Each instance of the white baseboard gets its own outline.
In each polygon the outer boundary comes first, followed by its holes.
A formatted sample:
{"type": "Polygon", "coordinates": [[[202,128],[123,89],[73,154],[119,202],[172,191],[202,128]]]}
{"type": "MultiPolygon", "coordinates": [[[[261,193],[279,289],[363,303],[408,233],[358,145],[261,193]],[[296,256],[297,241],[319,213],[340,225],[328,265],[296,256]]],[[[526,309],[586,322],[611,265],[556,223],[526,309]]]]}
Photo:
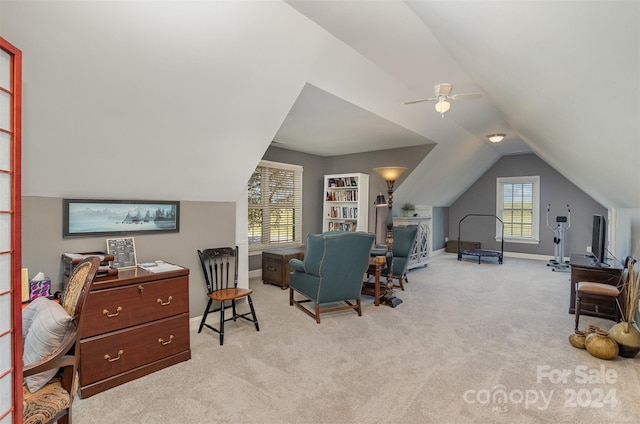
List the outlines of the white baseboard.
{"type": "Polygon", "coordinates": [[[202,319],[202,315],[199,316],[190,318],[189,321],[189,327],[190,331],[197,331],[199,327],[200,322],[202,319]]]}
{"type": "MultiPolygon", "coordinates": [[[[548,261],[553,258],[547,255],[533,254],[513,252],[504,251],[504,257],[518,258],[523,259],[539,260],[544,261],[548,261]]],[[[446,249],[440,249],[432,253],[432,256],[435,256],[444,253],[446,249]]],[[[565,258],[565,260],[569,260],[569,258],[565,258]]],[[[451,253],[454,254],[456,253],[451,253]]]]}
{"type": "Polygon", "coordinates": [[[251,279],[261,279],[262,275],[262,271],[261,269],[257,269],[255,270],[250,270],[248,274],[250,280],[251,279]]]}
{"type": "Polygon", "coordinates": [[[509,252],[505,251],[504,253],[504,257],[518,258],[523,259],[527,259],[538,260],[547,261],[551,259],[548,255],[531,254],[514,252],[509,252]]]}

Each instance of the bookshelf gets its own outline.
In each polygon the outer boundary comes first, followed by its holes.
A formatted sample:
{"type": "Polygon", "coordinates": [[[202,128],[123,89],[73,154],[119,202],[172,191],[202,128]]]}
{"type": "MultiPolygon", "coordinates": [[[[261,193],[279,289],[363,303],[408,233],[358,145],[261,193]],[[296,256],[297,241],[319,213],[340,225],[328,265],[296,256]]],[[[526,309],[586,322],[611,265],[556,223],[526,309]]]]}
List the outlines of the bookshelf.
{"type": "Polygon", "coordinates": [[[324,175],[323,232],[330,231],[368,231],[369,175],[358,173],[350,173],[346,174],[324,175]]]}

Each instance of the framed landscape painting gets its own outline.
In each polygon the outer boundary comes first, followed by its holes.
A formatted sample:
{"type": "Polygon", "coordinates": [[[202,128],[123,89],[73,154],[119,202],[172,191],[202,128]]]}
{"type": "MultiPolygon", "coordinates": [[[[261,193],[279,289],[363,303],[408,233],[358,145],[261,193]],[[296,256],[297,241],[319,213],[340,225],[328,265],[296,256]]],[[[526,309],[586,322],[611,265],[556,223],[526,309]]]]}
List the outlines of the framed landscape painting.
{"type": "Polygon", "coordinates": [[[180,202],[176,201],[146,201],[87,199],[63,199],[63,237],[111,235],[146,234],[169,232],[179,232],[180,202]]]}

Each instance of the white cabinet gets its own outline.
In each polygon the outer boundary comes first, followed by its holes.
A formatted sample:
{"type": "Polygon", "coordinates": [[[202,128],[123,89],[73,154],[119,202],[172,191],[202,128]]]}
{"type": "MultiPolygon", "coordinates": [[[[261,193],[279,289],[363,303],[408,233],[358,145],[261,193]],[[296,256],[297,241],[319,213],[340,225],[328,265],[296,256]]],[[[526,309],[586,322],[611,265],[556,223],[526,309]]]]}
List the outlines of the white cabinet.
{"type": "Polygon", "coordinates": [[[432,248],[431,237],[431,230],[432,220],[431,216],[419,216],[415,217],[393,217],[394,227],[399,226],[418,225],[418,232],[416,236],[416,243],[414,244],[414,248],[410,255],[409,260],[408,269],[410,269],[421,266],[427,266],[430,259],[430,253],[432,248]]]}
{"type": "Polygon", "coordinates": [[[355,173],[346,174],[324,175],[324,181],[323,224],[323,231],[368,231],[369,176],[367,174],[355,173]]]}

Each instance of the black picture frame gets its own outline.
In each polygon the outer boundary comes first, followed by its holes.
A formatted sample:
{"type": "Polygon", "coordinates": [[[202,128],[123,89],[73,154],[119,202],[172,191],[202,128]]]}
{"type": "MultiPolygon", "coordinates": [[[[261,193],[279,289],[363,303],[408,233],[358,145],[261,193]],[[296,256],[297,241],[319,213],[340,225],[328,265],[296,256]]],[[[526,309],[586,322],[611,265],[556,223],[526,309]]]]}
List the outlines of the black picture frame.
{"type": "Polygon", "coordinates": [[[63,238],[99,236],[104,235],[122,235],[168,233],[179,232],[180,216],[180,201],[134,200],[92,199],[63,199],[63,238]]]}

